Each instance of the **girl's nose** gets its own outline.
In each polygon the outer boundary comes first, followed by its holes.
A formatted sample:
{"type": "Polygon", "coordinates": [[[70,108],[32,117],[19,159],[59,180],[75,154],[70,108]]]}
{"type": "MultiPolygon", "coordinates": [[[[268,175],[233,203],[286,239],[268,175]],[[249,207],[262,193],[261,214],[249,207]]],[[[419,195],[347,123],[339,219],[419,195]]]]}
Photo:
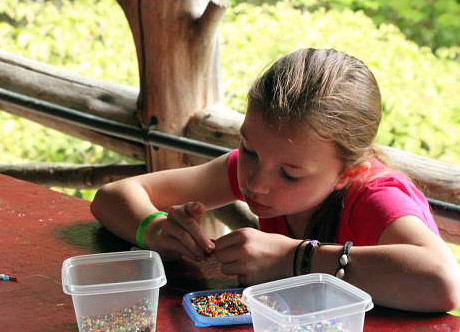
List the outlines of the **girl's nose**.
{"type": "Polygon", "coordinates": [[[251,193],[256,194],[268,194],[270,191],[269,186],[268,175],[264,172],[260,170],[255,170],[249,175],[248,180],[248,188],[251,193]]]}

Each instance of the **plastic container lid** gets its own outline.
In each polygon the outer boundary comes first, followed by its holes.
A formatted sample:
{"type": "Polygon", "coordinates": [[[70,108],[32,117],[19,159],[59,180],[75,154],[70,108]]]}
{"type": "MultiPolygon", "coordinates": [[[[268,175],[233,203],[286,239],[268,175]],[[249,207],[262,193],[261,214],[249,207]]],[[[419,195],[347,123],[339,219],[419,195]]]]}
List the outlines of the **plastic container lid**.
{"type": "Polygon", "coordinates": [[[157,252],[146,250],[140,250],[136,251],[131,251],[104,253],[77,256],[66,259],[63,263],[62,270],[62,283],[64,293],[74,295],[91,295],[124,292],[143,290],[158,288],[166,284],[166,279],[163,265],[160,257],[157,252]]]}
{"type": "Polygon", "coordinates": [[[210,317],[200,314],[193,308],[191,299],[194,297],[207,296],[213,294],[220,294],[226,292],[242,293],[245,288],[235,288],[231,289],[225,289],[215,290],[201,291],[189,293],[185,294],[183,298],[182,304],[185,311],[194,323],[195,326],[204,327],[208,326],[248,324],[252,323],[251,315],[249,314],[230,316],[214,317],[210,317]]]}
{"type": "Polygon", "coordinates": [[[253,314],[261,314],[270,320],[283,325],[311,324],[324,320],[362,313],[369,310],[373,307],[371,296],[360,289],[338,278],[327,274],[314,273],[311,274],[288,278],[248,287],[243,292],[243,302],[247,304],[253,314]],[[297,304],[294,311],[290,304],[297,299],[297,304]],[[308,299],[313,305],[306,305],[308,299]]]}

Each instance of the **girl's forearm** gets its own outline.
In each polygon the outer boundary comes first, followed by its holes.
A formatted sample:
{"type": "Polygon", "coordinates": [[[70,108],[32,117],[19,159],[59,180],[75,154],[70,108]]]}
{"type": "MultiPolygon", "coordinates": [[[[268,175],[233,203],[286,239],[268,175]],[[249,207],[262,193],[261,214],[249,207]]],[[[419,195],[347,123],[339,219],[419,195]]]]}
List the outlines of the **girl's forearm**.
{"type": "MultiPolygon", "coordinates": [[[[370,293],[374,302],[379,305],[406,310],[423,311],[450,311],[460,304],[460,280],[458,268],[449,255],[432,251],[427,248],[414,245],[402,244],[394,244],[392,245],[385,245],[361,247],[352,247],[350,254],[350,261],[346,268],[345,280],[370,293]]],[[[338,266],[338,257],[342,247],[338,245],[326,245],[317,248],[312,259],[311,272],[318,272],[334,274],[338,266]]]]}
{"type": "Polygon", "coordinates": [[[137,227],[144,218],[151,213],[157,210],[150,200],[146,191],[137,182],[120,182],[107,185],[101,188],[97,193],[91,205],[91,210],[93,214],[105,227],[118,236],[135,244],[135,239],[137,227]]]}

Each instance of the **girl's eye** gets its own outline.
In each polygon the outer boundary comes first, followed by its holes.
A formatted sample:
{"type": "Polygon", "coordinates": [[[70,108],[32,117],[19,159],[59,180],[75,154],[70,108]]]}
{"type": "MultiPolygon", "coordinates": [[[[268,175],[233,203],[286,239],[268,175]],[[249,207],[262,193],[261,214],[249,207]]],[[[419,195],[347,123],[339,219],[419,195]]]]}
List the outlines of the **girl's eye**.
{"type": "Polygon", "coordinates": [[[295,177],[291,176],[283,169],[281,169],[281,172],[284,179],[290,182],[295,182],[300,180],[300,177],[295,177]]]}
{"type": "Polygon", "coordinates": [[[256,156],[256,152],[248,149],[243,145],[242,144],[243,153],[244,153],[250,156],[256,156]]]}

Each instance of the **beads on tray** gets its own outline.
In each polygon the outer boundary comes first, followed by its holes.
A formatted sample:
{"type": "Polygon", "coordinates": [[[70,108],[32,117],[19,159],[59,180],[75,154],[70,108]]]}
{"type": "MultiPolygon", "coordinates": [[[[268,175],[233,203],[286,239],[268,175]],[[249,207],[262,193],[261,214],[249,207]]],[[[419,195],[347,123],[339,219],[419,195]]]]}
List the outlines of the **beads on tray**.
{"type": "Polygon", "coordinates": [[[241,298],[241,293],[229,292],[225,292],[218,294],[211,294],[204,296],[191,297],[191,303],[192,307],[198,314],[203,315],[209,317],[223,317],[240,315],[247,314],[248,310],[246,305],[242,303],[241,298]]]}

